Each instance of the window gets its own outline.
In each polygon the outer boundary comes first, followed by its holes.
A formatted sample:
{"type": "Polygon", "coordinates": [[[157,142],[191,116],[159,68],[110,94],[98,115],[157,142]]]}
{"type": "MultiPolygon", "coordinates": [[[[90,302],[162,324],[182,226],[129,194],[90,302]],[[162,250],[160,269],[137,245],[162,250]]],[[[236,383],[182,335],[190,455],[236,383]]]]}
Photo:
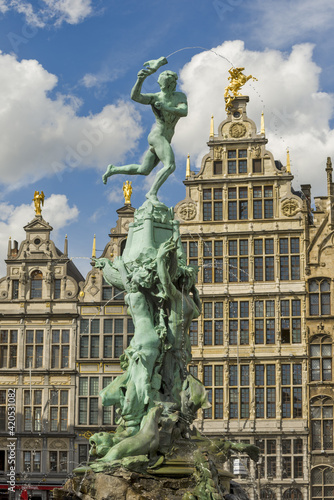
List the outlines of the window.
{"type": "Polygon", "coordinates": [[[108,283],[107,282],[103,276],[102,279],[102,300],[107,301],[111,300],[112,298],[112,286],[108,283]]]}
{"type": "Polygon", "coordinates": [[[223,377],[224,365],[204,365],[204,378],[203,382],[208,392],[208,399],[212,406],[208,409],[204,410],[204,419],[223,419],[223,377]]]}
{"type": "Polygon", "coordinates": [[[190,365],[189,368],[189,372],[193,377],[198,378],[198,365],[190,365]]]}
{"type": "Polygon", "coordinates": [[[61,297],[61,279],[55,279],[54,282],[54,299],[60,299],[61,297]]]}
{"type": "Polygon", "coordinates": [[[249,270],[248,247],[248,240],[241,239],[239,240],[229,240],[228,244],[229,254],[229,282],[249,282],[249,270]]]}
{"type": "Polygon", "coordinates": [[[203,282],[206,283],[219,282],[220,284],[223,280],[223,244],[222,240],[212,241],[205,240],[203,243],[203,282]]]}
{"type": "Polygon", "coordinates": [[[42,290],[43,276],[41,272],[42,271],[36,270],[31,275],[31,280],[30,297],[31,299],[38,298],[42,298],[42,290]]]}
{"type": "Polygon", "coordinates": [[[244,220],[248,219],[248,187],[234,187],[232,188],[228,188],[228,220],[244,220]]]}
{"type": "MultiPolygon", "coordinates": [[[[256,477],[271,479],[275,478],[277,474],[276,459],[277,447],[276,439],[259,439],[255,441],[255,445],[260,448],[260,454],[263,458],[261,465],[257,468],[256,473],[256,477]]],[[[275,499],[277,496],[262,496],[262,491],[266,491],[261,489],[261,499],[275,499]]]]}
{"type": "Polygon", "coordinates": [[[282,439],[282,479],[291,478],[303,478],[303,442],[301,438],[295,439],[282,439]]]}
{"type": "Polygon", "coordinates": [[[63,432],[67,431],[68,423],[68,390],[59,390],[55,389],[50,391],[50,432],[63,432]]]}
{"type": "Polygon", "coordinates": [[[41,451],[33,450],[35,451],[23,451],[24,463],[24,471],[27,472],[41,472],[41,451]]]}
{"type": "Polygon", "coordinates": [[[44,330],[26,330],[26,351],[25,368],[41,368],[43,365],[43,346],[44,330]]]}
{"type": "Polygon", "coordinates": [[[255,301],[255,344],[275,344],[275,300],[267,300],[265,301],[261,300],[259,301],[255,301]]]}
{"type": "Polygon", "coordinates": [[[302,364],[282,364],[281,368],[282,370],[282,418],[302,418],[302,364]]]}
{"type": "Polygon", "coordinates": [[[7,429],[7,420],[8,422],[7,415],[7,391],[1,388],[0,393],[0,429],[5,430],[7,429]]]}
{"type": "Polygon", "coordinates": [[[282,344],[301,343],[301,301],[299,300],[287,299],[289,300],[281,300],[281,340],[282,344]]]}
{"type": "Polygon", "coordinates": [[[334,468],[329,466],[321,466],[313,469],[311,473],[311,490],[312,500],[330,500],[334,498],[334,468]]]}
{"type": "Polygon", "coordinates": [[[99,347],[100,339],[99,335],[100,331],[100,319],[81,319],[80,324],[80,349],[79,356],[82,358],[99,358],[99,347]]]}
{"type": "Polygon", "coordinates": [[[68,468],[68,455],[67,451],[50,451],[49,454],[49,468],[51,472],[67,472],[68,468]]]}
{"type": "Polygon", "coordinates": [[[19,298],[19,280],[12,280],[12,299],[15,300],[19,298]]]}
{"type": "Polygon", "coordinates": [[[299,238],[292,237],[290,238],[284,237],[286,238],[280,238],[279,242],[280,254],[280,280],[300,280],[300,258],[299,254],[300,250],[299,238]]]}
{"type": "Polygon", "coordinates": [[[189,330],[190,342],[192,346],[197,346],[198,344],[198,321],[192,321],[189,330]]]}
{"type": "Polygon", "coordinates": [[[204,345],[223,345],[223,302],[204,302],[204,345]]]}
{"type": "Polygon", "coordinates": [[[51,368],[69,368],[69,354],[70,348],[69,344],[70,330],[66,329],[67,330],[52,330],[51,335],[51,342],[52,340],[51,349],[51,368]]]}
{"type": "Polygon", "coordinates": [[[42,431],[42,390],[24,390],[24,431],[42,431]]]}
{"type": "Polygon", "coordinates": [[[227,153],[228,159],[227,164],[228,162],[228,174],[235,174],[237,173],[242,174],[247,173],[247,149],[241,149],[237,150],[229,150],[227,153]]]}
{"type": "Polygon", "coordinates": [[[214,161],[213,170],[213,174],[216,175],[221,175],[222,173],[222,161],[214,161]]]}
{"type": "Polygon", "coordinates": [[[241,345],[249,345],[249,301],[229,301],[229,345],[237,345],[238,343],[241,345]]]}
{"type": "Polygon", "coordinates": [[[203,220],[206,221],[212,221],[210,220],[220,221],[223,219],[222,202],[222,188],[211,188],[207,189],[203,189],[203,220]]]}
{"type": "MultiPolygon", "coordinates": [[[[261,488],[260,493],[260,500],[277,500],[276,493],[267,486],[263,488],[261,488]]],[[[271,477],[273,476],[268,476],[271,477]]]]}
{"type": "Polygon", "coordinates": [[[326,336],[320,335],[313,338],[311,342],[310,349],[311,366],[310,381],[332,381],[332,341],[330,337],[326,336]]]}
{"type": "Polygon", "coordinates": [[[254,281],[274,281],[274,238],[270,238],[266,239],[254,239],[254,281]]]}
{"type": "Polygon", "coordinates": [[[256,418],[276,418],[276,389],[275,364],[269,364],[267,365],[255,365],[255,386],[256,418]]]}
{"type": "Polygon", "coordinates": [[[18,330],[0,330],[0,368],[13,368],[17,367],[17,354],[18,334],[18,330]]]}
{"type": "Polygon", "coordinates": [[[196,268],[198,267],[198,242],[196,241],[183,241],[182,244],[183,249],[184,253],[187,258],[187,262],[189,266],[192,266],[196,268]]]}
{"type": "MultiPolygon", "coordinates": [[[[103,406],[102,409],[102,425],[109,425],[113,424],[112,407],[113,406],[103,406]]],[[[105,376],[102,381],[103,389],[105,388],[113,381],[114,377],[110,376],[105,376]]]]}
{"type": "Polygon", "coordinates": [[[88,465],[86,464],[89,460],[89,445],[87,444],[80,444],[78,445],[79,457],[79,465],[88,465]]]}
{"type": "Polygon", "coordinates": [[[290,488],[284,492],[283,495],[282,500],[303,500],[303,496],[301,492],[298,488],[290,488]]]}
{"type": "Polygon", "coordinates": [[[253,169],[253,173],[262,173],[262,168],[261,159],[253,159],[252,162],[253,169]]]}
{"type": "Polygon", "coordinates": [[[311,400],[311,428],[312,450],[333,450],[333,401],[330,397],[324,396],[320,396],[311,400]]]}
{"type": "Polygon", "coordinates": [[[253,219],[273,219],[273,186],[253,186],[253,219]]]}
{"type": "Polygon", "coordinates": [[[249,365],[230,365],[229,376],[229,393],[230,399],[229,414],[229,418],[233,419],[238,418],[244,419],[249,417],[249,365]],[[240,384],[238,383],[240,379],[240,384]]]}
{"type": "Polygon", "coordinates": [[[99,377],[81,377],[79,380],[79,425],[98,425],[98,409],[99,397],[98,399],[99,391],[99,377]]]}
{"type": "Polygon", "coordinates": [[[309,299],[310,315],[314,316],[318,316],[327,315],[331,314],[330,303],[330,279],[316,279],[309,282],[309,299]]]}

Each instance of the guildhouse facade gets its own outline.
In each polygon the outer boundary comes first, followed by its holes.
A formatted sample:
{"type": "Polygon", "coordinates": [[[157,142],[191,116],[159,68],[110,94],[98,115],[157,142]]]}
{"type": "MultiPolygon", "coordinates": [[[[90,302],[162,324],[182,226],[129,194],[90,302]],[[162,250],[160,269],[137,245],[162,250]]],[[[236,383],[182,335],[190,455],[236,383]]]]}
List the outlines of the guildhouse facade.
{"type": "Polygon", "coordinates": [[[0,280],[0,468],[4,473],[1,479],[0,493],[7,495],[10,443],[15,442],[15,481],[18,488],[16,495],[18,499],[26,484],[33,486],[36,498],[46,498],[47,493],[62,482],[74,464],[76,375],[76,332],[78,320],[77,303],[80,290],[79,284],[84,278],[68,257],[67,238],[62,253],[50,238],[52,228],[39,214],[25,227],[26,239],[20,244],[9,241],[7,260],[7,275],[0,280]],[[15,419],[9,419],[10,414],[15,414],[15,419]]]}
{"type": "Polygon", "coordinates": [[[274,159],[267,147],[264,131],[257,132],[254,122],[247,117],[247,97],[239,96],[233,102],[233,106],[226,119],[218,127],[218,135],[211,133],[208,144],[209,152],[203,159],[200,173],[194,174],[188,170],[185,182],[186,198],[176,205],[175,212],[180,220],[183,244],[189,263],[199,266],[198,285],[203,304],[202,317],[192,324],[191,338],[193,349],[193,373],[202,379],[209,392],[212,408],[202,413],[199,426],[206,433],[214,435],[221,432],[231,440],[247,442],[259,446],[262,455],[260,464],[256,465],[246,460],[231,461],[232,469],[248,486],[254,497],[259,494],[261,499],[273,499],[308,498],[309,490],[308,361],[306,263],[309,227],[312,218],[305,185],[300,193],[293,190],[291,170],[274,159]]]}
{"type": "MultiPolygon", "coordinates": [[[[190,325],[193,359],[189,370],[206,384],[212,408],[198,412],[197,427],[208,435],[222,435],[231,440],[256,444],[262,452],[257,465],[244,456],[233,456],[227,465],[247,490],[251,499],[270,500],[328,500],[334,498],[333,410],[334,402],[333,363],[334,203],[331,160],[326,160],[327,195],[314,199],[315,208],[311,208],[311,186],[305,185],[295,192],[288,155],[285,166],[268,150],[263,121],[259,132],[247,113],[248,96],[234,98],[232,106],[215,134],[212,125],[206,154],[198,173],[191,172],[188,160],[185,182],[186,197],[175,206],[175,217],[179,220],[183,247],[189,264],[199,267],[197,286],[202,300],[202,315],[190,325]]],[[[9,242],[6,275],[0,282],[0,492],[6,499],[10,430],[7,412],[14,388],[16,409],[15,443],[17,499],[25,489],[33,499],[50,499],[52,488],[60,486],[75,467],[88,460],[89,436],[100,430],[115,430],[117,410],[102,407],[98,393],[121,372],[119,358],[134,334],[133,323],[126,310],[123,292],[105,282],[101,270],[93,268],[84,279],[69,257],[66,238],[63,252],[58,250],[51,239],[52,228],[39,214],[25,227],[26,239],[20,244],[9,242]]],[[[101,256],[111,259],[122,254],[134,209],[128,199],[117,212],[118,219],[101,256]]]]}

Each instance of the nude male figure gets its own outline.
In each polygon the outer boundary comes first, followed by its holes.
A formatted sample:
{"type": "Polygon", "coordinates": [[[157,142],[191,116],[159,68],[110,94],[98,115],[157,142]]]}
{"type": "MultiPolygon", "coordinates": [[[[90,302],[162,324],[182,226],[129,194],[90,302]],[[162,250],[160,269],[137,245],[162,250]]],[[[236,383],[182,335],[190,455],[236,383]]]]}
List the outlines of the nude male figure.
{"type": "Polygon", "coordinates": [[[170,144],[175,131],[175,126],[180,118],[186,116],[188,112],[187,101],[185,94],[175,91],[177,79],[177,74],[168,70],[161,73],[158,79],[158,83],[161,90],[157,93],[151,93],[145,94],[141,93],[143,83],[147,77],[157,71],[158,68],[167,63],[166,58],[159,58],[161,59],[149,61],[144,64],[145,68],[139,71],[136,82],[131,93],[131,97],[134,101],[151,106],[156,119],[156,125],[150,133],[148,137],[149,148],[145,155],[142,164],[131,164],[123,166],[119,166],[109,165],[106,172],[102,178],[104,185],[109,177],[116,174],[141,175],[147,176],[158,164],[161,160],[163,167],[158,173],[149,192],[145,196],[152,201],[157,201],[157,192],[161,186],[175,169],[175,160],[173,151],[170,144]]]}

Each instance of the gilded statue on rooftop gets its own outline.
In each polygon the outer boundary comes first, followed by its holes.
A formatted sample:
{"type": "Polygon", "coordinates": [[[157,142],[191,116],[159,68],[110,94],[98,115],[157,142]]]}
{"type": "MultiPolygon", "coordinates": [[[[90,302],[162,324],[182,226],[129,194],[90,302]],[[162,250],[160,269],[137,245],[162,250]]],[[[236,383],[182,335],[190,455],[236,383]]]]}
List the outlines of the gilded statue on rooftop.
{"type": "Polygon", "coordinates": [[[123,191],[125,202],[125,204],[129,204],[131,205],[132,186],[132,182],[129,182],[128,180],[124,183],[123,184],[123,191]]]}
{"type": "Polygon", "coordinates": [[[35,209],[35,213],[37,216],[41,215],[41,205],[44,206],[44,200],[45,196],[43,191],[42,190],[40,194],[39,191],[35,191],[33,200],[34,202],[35,209]]]}
{"type": "Polygon", "coordinates": [[[224,97],[226,104],[225,108],[228,113],[231,107],[232,107],[232,103],[235,97],[242,95],[240,91],[241,87],[250,79],[257,81],[257,79],[251,75],[246,76],[242,72],[246,68],[242,67],[235,68],[231,68],[229,71],[230,76],[227,78],[230,82],[228,86],[225,89],[224,97]]]}

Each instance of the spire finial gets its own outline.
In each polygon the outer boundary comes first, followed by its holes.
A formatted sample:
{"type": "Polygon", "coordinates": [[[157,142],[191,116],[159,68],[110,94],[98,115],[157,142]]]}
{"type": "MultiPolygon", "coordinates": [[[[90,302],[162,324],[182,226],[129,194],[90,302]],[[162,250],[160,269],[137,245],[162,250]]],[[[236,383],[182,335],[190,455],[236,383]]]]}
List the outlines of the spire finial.
{"type": "Polygon", "coordinates": [[[66,255],[67,257],[68,253],[68,243],[67,234],[65,235],[64,248],[64,255],[66,255]]]}
{"type": "Polygon", "coordinates": [[[212,114],[211,118],[210,127],[210,138],[213,137],[214,137],[214,117],[212,114]]]}
{"type": "Polygon", "coordinates": [[[186,168],[186,178],[189,178],[191,173],[190,168],[190,157],[189,153],[187,157],[186,168]]]}
{"type": "Polygon", "coordinates": [[[291,173],[291,169],[290,158],[289,148],[287,148],[287,152],[286,169],[287,173],[291,173]]]}
{"type": "Polygon", "coordinates": [[[96,258],[96,235],[94,234],[93,242],[92,253],[92,257],[95,258],[96,258]]]}
{"type": "Polygon", "coordinates": [[[261,119],[261,134],[264,135],[265,135],[265,128],[264,117],[264,113],[262,110],[261,119]]]}

